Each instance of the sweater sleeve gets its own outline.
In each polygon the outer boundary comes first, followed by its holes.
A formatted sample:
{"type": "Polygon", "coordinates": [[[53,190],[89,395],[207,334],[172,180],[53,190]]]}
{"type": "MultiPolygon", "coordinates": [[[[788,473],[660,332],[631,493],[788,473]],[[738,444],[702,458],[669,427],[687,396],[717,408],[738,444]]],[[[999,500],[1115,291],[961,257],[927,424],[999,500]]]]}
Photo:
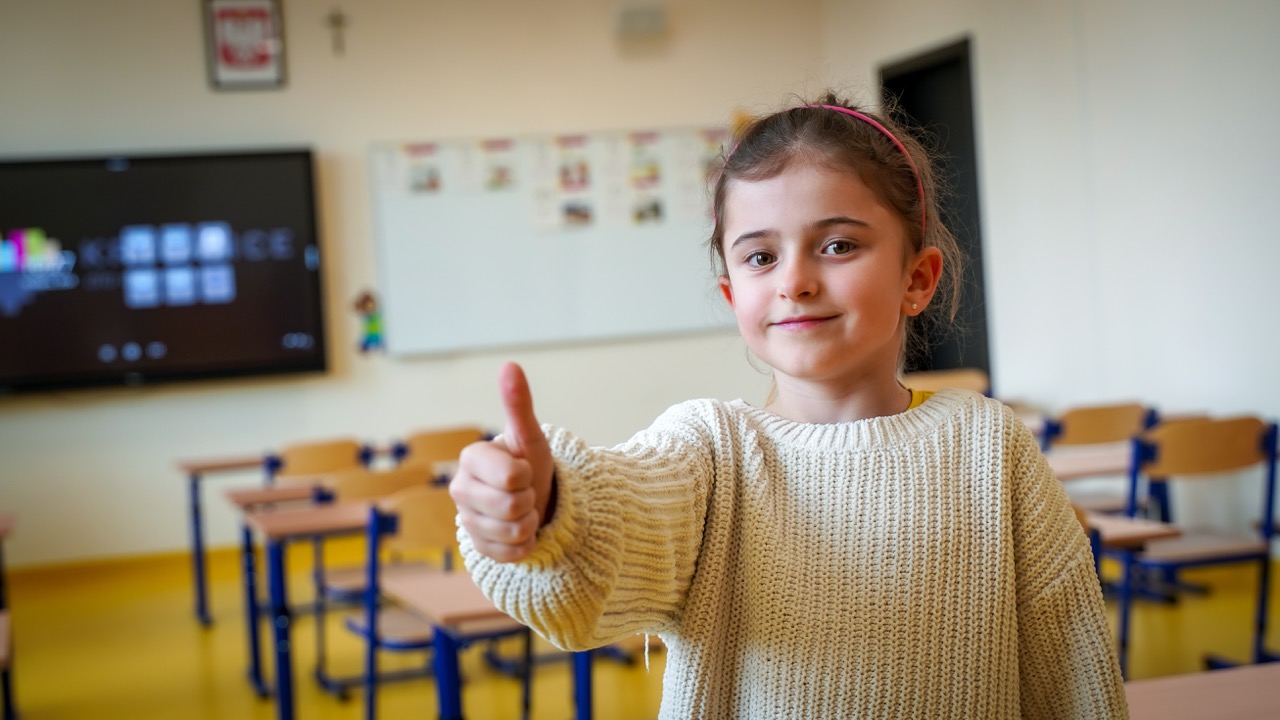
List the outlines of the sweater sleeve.
{"type": "Polygon", "coordinates": [[[1106,620],[1103,600],[1089,544],[1065,493],[1027,429],[1015,418],[1004,425],[1010,436],[1017,596],[1020,695],[1023,718],[1128,718],[1127,706],[1115,648],[1106,620]]]}
{"type": "Polygon", "coordinates": [[[520,563],[500,563],[478,553],[465,530],[458,530],[463,561],[482,591],[503,611],[521,621],[563,650],[579,650],[602,646],[639,633],[660,633],[672,626],[681,611],[698,559],[713,469],[711,433],[684,404],[667,411],[652,426],[616,448],[592,448],[564,430],[545,427],[556,463],[557,503],[553,520],[540,530],[534,552],[520,563]]]}

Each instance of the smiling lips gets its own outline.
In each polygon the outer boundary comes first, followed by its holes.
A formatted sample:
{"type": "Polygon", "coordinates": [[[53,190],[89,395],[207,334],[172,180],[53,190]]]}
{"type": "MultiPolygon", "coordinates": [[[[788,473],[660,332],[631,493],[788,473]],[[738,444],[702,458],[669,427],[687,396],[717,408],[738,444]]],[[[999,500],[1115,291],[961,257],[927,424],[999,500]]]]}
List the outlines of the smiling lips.
{"type": "Polygon", "coordinates": [[[815,327],[835,318],[835,316],[818,316],[806,315],[804,316],[789,317],[771,324],[772,326],[783,330],[796,331],[806,330],[815,327]]]}

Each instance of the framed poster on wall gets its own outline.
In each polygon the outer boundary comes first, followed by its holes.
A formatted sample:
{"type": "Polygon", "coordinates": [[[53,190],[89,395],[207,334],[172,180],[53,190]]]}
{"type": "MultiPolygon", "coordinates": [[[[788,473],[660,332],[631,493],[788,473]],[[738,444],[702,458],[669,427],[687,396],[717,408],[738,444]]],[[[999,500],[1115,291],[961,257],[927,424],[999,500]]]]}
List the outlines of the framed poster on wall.
{"type": "Polygon", "coordinates": [[[203,0],[210,86],[219,90],[276,88],[283,87],[285,80],[285,61],[281,7],[279,0],[203,0]]]}

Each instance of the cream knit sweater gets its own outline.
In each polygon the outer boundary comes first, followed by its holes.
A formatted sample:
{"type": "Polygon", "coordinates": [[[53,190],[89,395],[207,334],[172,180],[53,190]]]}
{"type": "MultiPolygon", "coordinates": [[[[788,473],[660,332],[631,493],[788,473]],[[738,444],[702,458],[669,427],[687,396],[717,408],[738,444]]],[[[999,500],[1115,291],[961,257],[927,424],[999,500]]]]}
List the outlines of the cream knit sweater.
{"type": "Polygon", "coordinates": [[[615,448],[591,448],[563,430],[548,431],[556,461],[558,502],[553,521],[541,530],[534,554],[521,563],[500,564],[478,554],[464,530],[459,535],[466,565],[481,588],[498,606],[564,649],[595,648],[640,633],[658,634],[668,647],[660,718],[946,718],[1125,718],[1127,706],[1088,545],[1063,492],[1026,427],[1002,404],[975,394],[945,389],[905,414],[822,426],[793,422],[741,402],[689,401],[671,408],[648,429],[615,448]]]}

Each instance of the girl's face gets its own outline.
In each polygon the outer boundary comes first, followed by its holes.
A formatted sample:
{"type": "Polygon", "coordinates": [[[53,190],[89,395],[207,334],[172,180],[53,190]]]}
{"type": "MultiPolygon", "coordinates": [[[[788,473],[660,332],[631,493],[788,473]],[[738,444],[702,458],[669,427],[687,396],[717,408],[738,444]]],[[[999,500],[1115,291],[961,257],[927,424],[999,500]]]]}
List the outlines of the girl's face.
{"type": "Polygon", "coordinates": [[[902,221],[853,173],[832,170],[812,163],[793,163],[776,177],[758,181],[732,180],[724,205],[725,224],[724,251],[727,273],[719,282],[734,311],[739,329],[752,352],[773,368],[780,392],[798,382],[846,394],[866,382],[894,382],[907,314],[918,314],[932,294],[932,282],[921,283],[918,271],[922,256],[935,257],[937,250],[908,254],[902,221]]]}

